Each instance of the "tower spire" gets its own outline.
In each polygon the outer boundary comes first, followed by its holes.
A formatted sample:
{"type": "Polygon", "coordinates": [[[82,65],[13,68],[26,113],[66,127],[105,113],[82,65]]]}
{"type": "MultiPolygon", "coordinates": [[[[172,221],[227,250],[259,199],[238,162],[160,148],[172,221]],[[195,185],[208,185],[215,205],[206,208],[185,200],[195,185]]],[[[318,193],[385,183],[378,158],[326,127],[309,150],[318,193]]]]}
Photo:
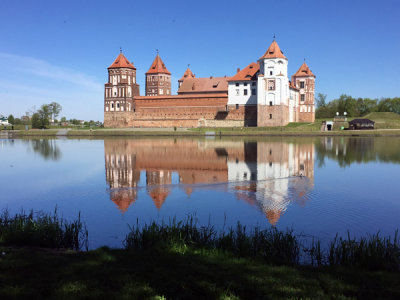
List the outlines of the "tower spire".
{"type": "Polygon", "coordinates": [[[120,53],[122,53],[122,47],[120,47],[120,53]]]}

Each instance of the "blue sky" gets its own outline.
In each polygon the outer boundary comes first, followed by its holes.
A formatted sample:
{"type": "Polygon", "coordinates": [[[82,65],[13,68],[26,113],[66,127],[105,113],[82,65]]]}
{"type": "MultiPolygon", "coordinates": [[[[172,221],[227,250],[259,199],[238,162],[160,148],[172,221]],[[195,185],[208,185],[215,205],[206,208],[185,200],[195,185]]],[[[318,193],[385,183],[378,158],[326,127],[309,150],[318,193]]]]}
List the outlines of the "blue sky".
{"type": "Polygon", "coordinates": [[[137,69],[137,80],[144,95],[144,74],[150,66],[158,49],[163,60],[172,74],[173,94],[177,89],[177,82],[190,62],[192,71],[199,77],[234,75],[237,67],[242,68],[256,60],[266,51],[275,32],[277,41],[289,61],[289,75],[297,71],[304,58],[317,77],[316,92],[328,94],[328,100],[333,99],[344,93],[357,97],[368,97],[375,98],[400,96],[400,27],[399,22],[400,0],[365,1],[216,1],[88,1],[11,1],[3,0],[0,13],[0,114],[20,116],[33,107],[39,108],[40,104],[58,101],[63,107],[62,116],[69,118],[103,120],[103,90],[107,77],[107,68],[118,54],[120,46],[137,69]]]}

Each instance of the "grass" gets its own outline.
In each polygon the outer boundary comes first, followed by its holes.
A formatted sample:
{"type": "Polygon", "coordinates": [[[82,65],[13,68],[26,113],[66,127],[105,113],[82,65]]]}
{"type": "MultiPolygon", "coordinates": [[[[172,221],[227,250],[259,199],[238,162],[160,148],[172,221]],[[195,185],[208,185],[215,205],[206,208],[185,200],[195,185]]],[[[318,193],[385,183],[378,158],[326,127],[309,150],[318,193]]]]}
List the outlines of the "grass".
{"type": "Polygon", "coordinates": [[[87,250],[88,242],[88,234],[85,225],[81,220],[79,213],[77,219],[70,222],[58,216],[56,208],[53,215],[51,215],[40,212],[35,214],[32,210],[27,215],[24,211],[11,217],[7,210],[4,210],[0,216],[0,244],[26,246],[32,246],[50,248],[64,248],[68,249],[79,250],[85,247],[87,250]]]}
{"type": "Polygon", "coordinates": [[[231,254],[207,250],[197,250],[189,249],[184,253],[172,249],[122,250],[103,248],[87,252],[63,252],[40,249],[14,248],[0,247],[0,251],[6,253],[0,257],[0,299],[7,299],[400,299],[400,282],[398,273],[383,271],[369,271],[339,267],[280,266],[267,264],[262,261],[248,258],[239,258],[231,254]]]}
{"type": "MultiPolygon", "coordinates": [[[[7,299],[328,299],[400,299],[400,274],[398,268],[375,268],[376,265],[399,255],[399,244],[396,236],[394,240],[376,235],[361,240],[336,238],[330,245],[327,255],[321,249],[319,242],[314,242],[308,249],[304,248],[292,231],[281,232],[275,229],[263,230],[256,229],[249,231],[239,224],[225,233],[215,231],[212,226],[198,227],[192,216],[183,221],[172,220],[167,224],[151,223],[142,227],[135,225],[127,236],[125,242],[125,249],[110,249],[106,247],[84,252],[25,247],[19,248],[0,245],[0,299],[7,299]],[[298,255],[304,250],[321,263],[318,267],[298,264],[298,255]],[[355,264],[354,257],[367,257],[370,253],[379,258],[374,264],[373,271],[361,264],[355,264]]],[[[61,218],[46,218],[44,224],[61,223],[61,218]]],[[[20,216],[11,218],[7,215],[6,220],[21,220],[20,216]]],[[[23,213],[22,224],[27,223],[23,213]]]]}

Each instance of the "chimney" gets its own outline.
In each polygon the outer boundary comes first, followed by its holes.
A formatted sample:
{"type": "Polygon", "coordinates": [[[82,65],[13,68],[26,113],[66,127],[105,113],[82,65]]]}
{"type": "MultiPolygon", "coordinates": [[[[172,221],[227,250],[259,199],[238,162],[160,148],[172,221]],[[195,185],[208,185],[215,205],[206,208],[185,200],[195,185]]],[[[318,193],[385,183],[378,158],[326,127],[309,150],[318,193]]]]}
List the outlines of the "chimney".
{"type": "Polygon", "coordinates": [[[240,72],[240,68],[237,68],[237,73],[240,72]]]}

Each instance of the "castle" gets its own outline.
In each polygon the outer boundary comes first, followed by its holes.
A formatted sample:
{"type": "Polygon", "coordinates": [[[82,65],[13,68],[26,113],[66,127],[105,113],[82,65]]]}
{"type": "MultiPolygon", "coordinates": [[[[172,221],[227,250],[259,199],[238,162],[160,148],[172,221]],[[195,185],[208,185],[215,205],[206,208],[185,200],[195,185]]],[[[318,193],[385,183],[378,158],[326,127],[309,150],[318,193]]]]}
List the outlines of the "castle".
{"type": "Polygon", "coordinates": [[[136,68],[121,52],[115,60],[108,68],[108,81],[105,85],[104,104],[104,126],[109,127],[232,127],[257,126],[283,126],[291,122],[315,122],[315,106],[314,102],[315,84],[315,76],[305,62],[300,67],[290,80],[288,76],[288,60],[274,39],[266,52],[258,59],[257,63],[253,62],[241,70],[237,68],[237,73],[233,76],[198,78],[192,72],[189,67],[178,81],[179,85],[177,95],[172,95],[171,88],[171,75],[158,53],[146,74],[146,96],[140,96],[139,86],[136,81],[136,68]]]}

